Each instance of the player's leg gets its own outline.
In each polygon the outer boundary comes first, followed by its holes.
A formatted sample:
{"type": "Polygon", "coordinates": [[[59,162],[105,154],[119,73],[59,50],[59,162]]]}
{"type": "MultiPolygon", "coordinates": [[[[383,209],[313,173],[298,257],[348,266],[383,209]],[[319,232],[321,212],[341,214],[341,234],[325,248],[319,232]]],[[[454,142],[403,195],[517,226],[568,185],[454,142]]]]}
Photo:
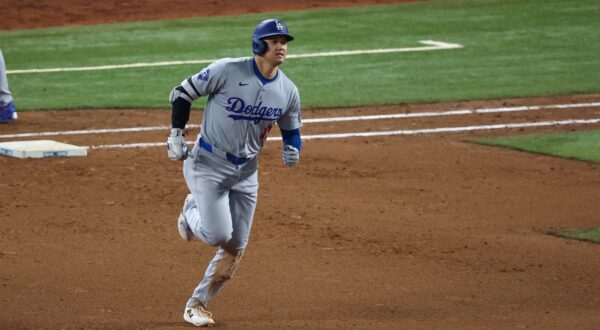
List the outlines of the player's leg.
{"type": "Polygon", "coordinates": [[[223,164],[215,164],[213,160],[209,159],[210,155],[205,155],[199,152],[195,147],[190,156],[184,163],[184,176],[187,184],[194,198],[192,203],[185,203],[184,208],[182,212],[189,227],[195,236],[207,244],[214,246],[219,246],[230,240],[232,232],[232,225],[231,214],[229,206],[229,198],[228,189],[223,183],[227,180],[228,174],[223,164]]]}
{"type": "Polygon", "coordinates": [[[251,174],[246,176],[246,178],[232,187],[229,194],[229,202],[233,225],[233,231],[231,239],[219,248],[215,256],[206,270],[204,278],[195,290],[193,296],[188,302],[188,306],[199,302],[206,307],[209,301],[223,286],[228,280],[232,278],[242,257],[244,250],[247,246],[256,206],[258,185],[257,178],[257,172],[256,170],[251,174]]]}
{"type": "Polygon", "coordinates": [[[206,270],[203,279],[195,289],[186,306],[193,306],[199,303],[206,308],[209,301],[233,275],[242,256],[242,253],[234,255],[226,251],[222,248],[218,248],[216,253],[206,270]]]}
{"type": "Polygon", "coordinates": [[[13,102],[13,98],[8,86],[7,72],[3,56],[0,49],[0,122],[10,121],[16,118],[16,110],[13,102]]]}
{"type": "MultiPolygon", "coordinates": [[[[227,172],[228,164],[218,164],[216,160],[211,159],[211,155],[200,153],[198,147],[194,147],[188,158],[184,163],[184,177],[193,198],[187,198],[178,223],[180,232],[184,238],[188,239],[188,229],[195,236],[209,245],[220,245],[229,240],[233,231],[229,203],[228,189],[225,184],[231,173],[227,172]],[[186,227],[181,229],[182,219],[186,227]]],[[[213,278],[217,277],[219,272],[225,274],[222,265],[235,263],[235,258],[219,249],[208,267],[205,277],[186,304],[183,317],[186,321],[197,326],[209,326],[214,324],[212,314],[206,310],[206,304],[209,298],[213,295],[211,287],[205,283],[211,283],[213,278]]]]}
{"type": "Polygon", "coordinates": [[[192,191],[195,204],[183,211],[189,226],[195,236],[205,243],[212,246],[219,246],[230,240],[232,231],[232,224],[230,211],[228,206],[229,199],[227,190],[218,184],[208,181],[203,181],[200,189],[192,191]]]}
{"type": "Polygon", "coordinates": [[[231,190],[229,198],[230,209],[232,216],[232,220],[233,230],[231,239],[222,247],[231,254],[242,253],[248,244],[250,234],[257,201],[257,193],[258,185],[255,179],[253,184],[251,180],[250,180],[245,182],[246,186],[241,190],[231,190]]]}
{"type": "Polygon", "coordinates": [[[8,83],[7,74],[5,63],[1,49],[0,51],[0,105],[5,105],[12,102],[13,101],[11,92],[10,91],[8,87],[8,83]]]}

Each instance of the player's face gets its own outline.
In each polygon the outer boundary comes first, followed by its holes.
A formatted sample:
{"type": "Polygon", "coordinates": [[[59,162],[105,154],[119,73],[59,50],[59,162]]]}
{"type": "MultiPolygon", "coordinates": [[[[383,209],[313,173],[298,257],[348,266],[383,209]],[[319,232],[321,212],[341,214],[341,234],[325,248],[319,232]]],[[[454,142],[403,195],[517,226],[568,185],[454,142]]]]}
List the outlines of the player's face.
{"type": "Polygon", "coordinates": [[[263,40],[267,43],[268,48],[266,52],[265,52],[263,56],[270,61],[277,65],[284,63],[287,55],[288,39],[284,36],[272,36],[274,37],[269,37],[263,40]]]}

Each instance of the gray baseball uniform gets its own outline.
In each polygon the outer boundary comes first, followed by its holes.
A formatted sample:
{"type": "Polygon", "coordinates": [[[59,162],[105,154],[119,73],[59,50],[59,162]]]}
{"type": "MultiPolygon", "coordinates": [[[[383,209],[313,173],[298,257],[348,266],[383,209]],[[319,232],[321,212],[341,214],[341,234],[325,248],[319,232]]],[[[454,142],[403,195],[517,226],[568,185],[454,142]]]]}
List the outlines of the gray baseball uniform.
{"type": "Polygon", "coordinates": [[[201,96],[209,96],[203,116],[201,131],[194,147],[185,161],[183,170],[186,183],[196,202],[182,210],[195,237],[210,245],[219,247],[202,280],[188,302],[188,307],[199,301],[205,306],[233,273],[248,242],[257,200],[258,182],[258,155],[266,140],[268,134],[276,122],[282,130],[295,130],[302,126],[300,114],[300,100],[297,87],[279,69],[276,78],[269,80],[265,79],[257,68],[254,58],[219,59],[195,75],[183,81],[181,85],[193,101],[201,96]]]}
{"type": "Polygon", "coordinates": [[[6,68],[3,55],[0,49],[0,123],[5,123],[13,120],[17,118],[16,108],[13,99],[12,95],[9,89],[6,68]]]}
{"type": "Polygon", "coordinates": [[[12,95],[9,89],[8,84],[7,73],[4,58],[2,53],[0,49],[0,106],[7,105],[13,101],[12,95]]]}

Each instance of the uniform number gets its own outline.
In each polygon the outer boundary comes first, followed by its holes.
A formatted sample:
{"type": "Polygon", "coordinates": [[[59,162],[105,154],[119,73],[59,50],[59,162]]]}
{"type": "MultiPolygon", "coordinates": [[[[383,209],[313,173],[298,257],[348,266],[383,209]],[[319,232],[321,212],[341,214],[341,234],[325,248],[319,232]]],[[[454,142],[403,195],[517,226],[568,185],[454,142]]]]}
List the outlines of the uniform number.
{"type": "Polygon", "coordinates": [[[261,140],[265,140],[270,131],[273,127],[273,125],[269,125],[264,128],[262,134],[261,132],[260,138],[261,140]]]}

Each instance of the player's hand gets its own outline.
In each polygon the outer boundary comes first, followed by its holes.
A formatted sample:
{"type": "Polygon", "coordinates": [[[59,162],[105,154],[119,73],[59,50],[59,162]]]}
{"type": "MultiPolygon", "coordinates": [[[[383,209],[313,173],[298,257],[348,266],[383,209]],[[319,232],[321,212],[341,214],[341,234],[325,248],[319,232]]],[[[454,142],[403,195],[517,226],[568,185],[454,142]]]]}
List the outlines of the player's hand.
{"type": "Polygon", "coordinates": [[[183,129],[176,128],[172,128],[169,136],[167,142],[167,152],[169,159],[174,160],[185,160],[188,155],[188,147],[186,142],[184,138],[185,134],[183,129]]]}
{"type": "Polygon", "coordinates": [[[283,161],[286,166],[294,166],[298,164],[299,160],[299,153],[298,149],[290,145],[286,145],[283,152],[283,161]]]}

